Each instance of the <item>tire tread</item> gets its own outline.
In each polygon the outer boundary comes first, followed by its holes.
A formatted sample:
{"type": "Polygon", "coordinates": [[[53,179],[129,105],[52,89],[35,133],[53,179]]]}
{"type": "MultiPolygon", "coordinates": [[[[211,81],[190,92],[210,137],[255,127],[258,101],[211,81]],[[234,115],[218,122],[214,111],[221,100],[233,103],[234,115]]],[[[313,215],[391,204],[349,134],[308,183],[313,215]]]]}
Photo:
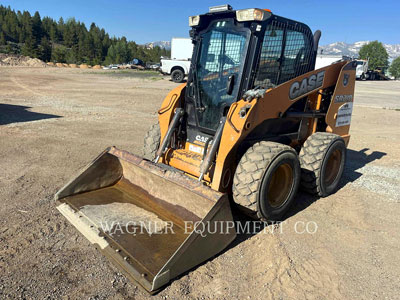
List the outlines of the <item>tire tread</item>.
{"type": "Polygon", "coordinates": [[[298,155],[292,147],[279,143],[264,141],[260,141],[250,147],[242,157],[238,165],[234,176],[232,188],[233,196],[235,203],[239,204],[244,207],[256,212],[258,218],[263,220],[263,217],[257,208],[258,194],[263,178],[265,171],[275,158],[281,153],[287,151],[293,152],[298,155]]]}
{"type": "Polygon", "coordinates": [[[324,196],[323,192],[319,183],[321,179],[321,174],[322,162],[324,158],[326,153],[331,145],[337,140],[344,140],[339,135],[331,133],[323,132],[316,132],[309,137],[306,141],[301,149],[299,157],[300,161],[301,169],[301,178],[300,187],[305,191],[311,194],[320,196],[320,197],[324,196]]]}
{"type": "Polygon", "coordinates": [[[148,131],[145,136],[144,139],[143,150],[142,148],[143,157],[149,160],[154,160],[156,156],[156,153],[160,144],[161,135],[160,130],[160,128],[158,122],[154,124],[153,124],[148,131]]]}

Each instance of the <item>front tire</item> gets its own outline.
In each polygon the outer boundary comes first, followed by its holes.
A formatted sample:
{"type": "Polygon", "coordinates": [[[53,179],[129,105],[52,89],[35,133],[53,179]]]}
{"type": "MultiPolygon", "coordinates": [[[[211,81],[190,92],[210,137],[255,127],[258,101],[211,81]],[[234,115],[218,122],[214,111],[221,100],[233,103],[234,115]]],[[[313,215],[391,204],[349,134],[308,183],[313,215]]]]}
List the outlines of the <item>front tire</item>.
{"type": "Polygon", "coordinates": [[[233,181],[233,197],[235,202],[255,214],[261,219],[268,221],[280,221],[291,205],[298,188],[300,180],[300,166],[297,154],[294,149],[289,146],[273,142],[261,141],[250,147],[242,157],[237,167],[233,181]]]}
{"type": "Polygon", "coordinates": [[[303,190],[310,193],[321,197],[325,197],[333,193],[337,189],[344,170],[344,168],[346,157],[346,147],[343,138],[335,134],[323,132],[317,132],[309,137],[304,144],[300,152],[300,160],[302,171],[301,186],[303,190]]]}
{"type": "Polygon", "coordinates": [[[179,83],[183,82],[185,75],[183,71],[184,70],[179,69],[175,69],[171,74],[171,78],[174,82],[179,83]]]}
{"type": "Polygon", "coordinates": [[[157,122],[158,123],[152,125],[146,134],[144,138],[143,151],[143,157],[149,160],[154,160],[156,157],[156,153],[159,147],[160,143],[161,136],[159,123],[157,122]]]}

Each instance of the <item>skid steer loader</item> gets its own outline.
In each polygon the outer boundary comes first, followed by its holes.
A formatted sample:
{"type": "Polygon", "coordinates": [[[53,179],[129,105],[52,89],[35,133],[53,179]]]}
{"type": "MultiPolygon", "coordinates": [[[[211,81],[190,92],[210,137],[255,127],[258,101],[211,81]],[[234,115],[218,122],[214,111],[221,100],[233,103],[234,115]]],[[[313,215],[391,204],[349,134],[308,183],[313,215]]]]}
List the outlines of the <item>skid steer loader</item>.
{"type": "Polygon", "coordinates": [[[314,71],[320,31],[312,33],[307,25],[272,14],[271,10],[261,9],[234,10],[228,5],[210,8],[210,13],[189,17],[194,49],[188,81],[172,90],[166,97],[158,113],[158,121],[145,136],[143,158],[114,147],[107,149],[55,195],[55,199],[59,202],[58,210],[83,234],[133,280],[153,294],[173,279],[222,251],[236,238],[236,231],[232,223],[231,205],[236,205],[246,213],[266,221],[280,221],[289,208],[299,187],[311,193],[324,197],[334,192],[343,173],[352,111],[356,61],[341,61],[314,71]]]}

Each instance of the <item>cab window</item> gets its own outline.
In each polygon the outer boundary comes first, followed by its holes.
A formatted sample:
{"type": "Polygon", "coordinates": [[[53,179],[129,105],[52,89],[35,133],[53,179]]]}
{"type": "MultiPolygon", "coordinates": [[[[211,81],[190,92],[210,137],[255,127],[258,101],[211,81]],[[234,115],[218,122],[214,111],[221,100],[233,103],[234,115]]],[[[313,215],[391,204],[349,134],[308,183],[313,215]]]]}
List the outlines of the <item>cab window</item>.
{"type": "Polygon", "coordinates": [[[312,56],[311,41],[309,32],[302,32],[301,28],[291,28],[292,26],[274,21],[267,25],[261,49],[259,61],[254,84],[255,87],[259,86],[263,88],[271,88],[294,78],[309,71],[310,71],[312,56]]]}

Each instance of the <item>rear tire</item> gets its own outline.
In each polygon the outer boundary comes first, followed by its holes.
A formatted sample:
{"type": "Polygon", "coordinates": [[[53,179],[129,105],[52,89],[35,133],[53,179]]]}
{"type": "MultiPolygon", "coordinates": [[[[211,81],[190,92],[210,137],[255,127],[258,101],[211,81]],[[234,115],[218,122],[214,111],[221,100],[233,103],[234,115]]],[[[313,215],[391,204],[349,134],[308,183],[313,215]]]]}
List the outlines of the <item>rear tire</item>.
{"type": "Polygon", "coordinates": [[[184,72],[180,69],[175,69],[171,74],[171,78],[174,82],[179,83],[183,82],[185,76],[184,72]]]}
{"type": "Polygon", "coordinates": [[[317,132],[309,137],[304,144],[300,152],[300,161],[302,170],[301,183],[301,188],[307,192],[321,197],[325,197],[337,190],[344,168],[346,157],[346,147],[343,138],[335,134],[323,132],[317,132]]]}
{"type": "Polygon", "coordinates": [[[143,157],[149,160],[154,160],[156,157],[156,153],[159,147],[161,138],[160,129],[158,122],[157,123],[152,125],[146,134],[144,138],[143,153],[143,157]]]}
{"type": "Polygon", "coordinates": [[[242,157],[237,167],[233,181],[233,197],[235,202],[248,209],[259,218],[268,221],[276,221],[280,220],[290,207],[298,188],[300,180],[300,166],[297,154],[294,149],[289,146],[273,142],[261,141],[250,147],[242,157]]]}

